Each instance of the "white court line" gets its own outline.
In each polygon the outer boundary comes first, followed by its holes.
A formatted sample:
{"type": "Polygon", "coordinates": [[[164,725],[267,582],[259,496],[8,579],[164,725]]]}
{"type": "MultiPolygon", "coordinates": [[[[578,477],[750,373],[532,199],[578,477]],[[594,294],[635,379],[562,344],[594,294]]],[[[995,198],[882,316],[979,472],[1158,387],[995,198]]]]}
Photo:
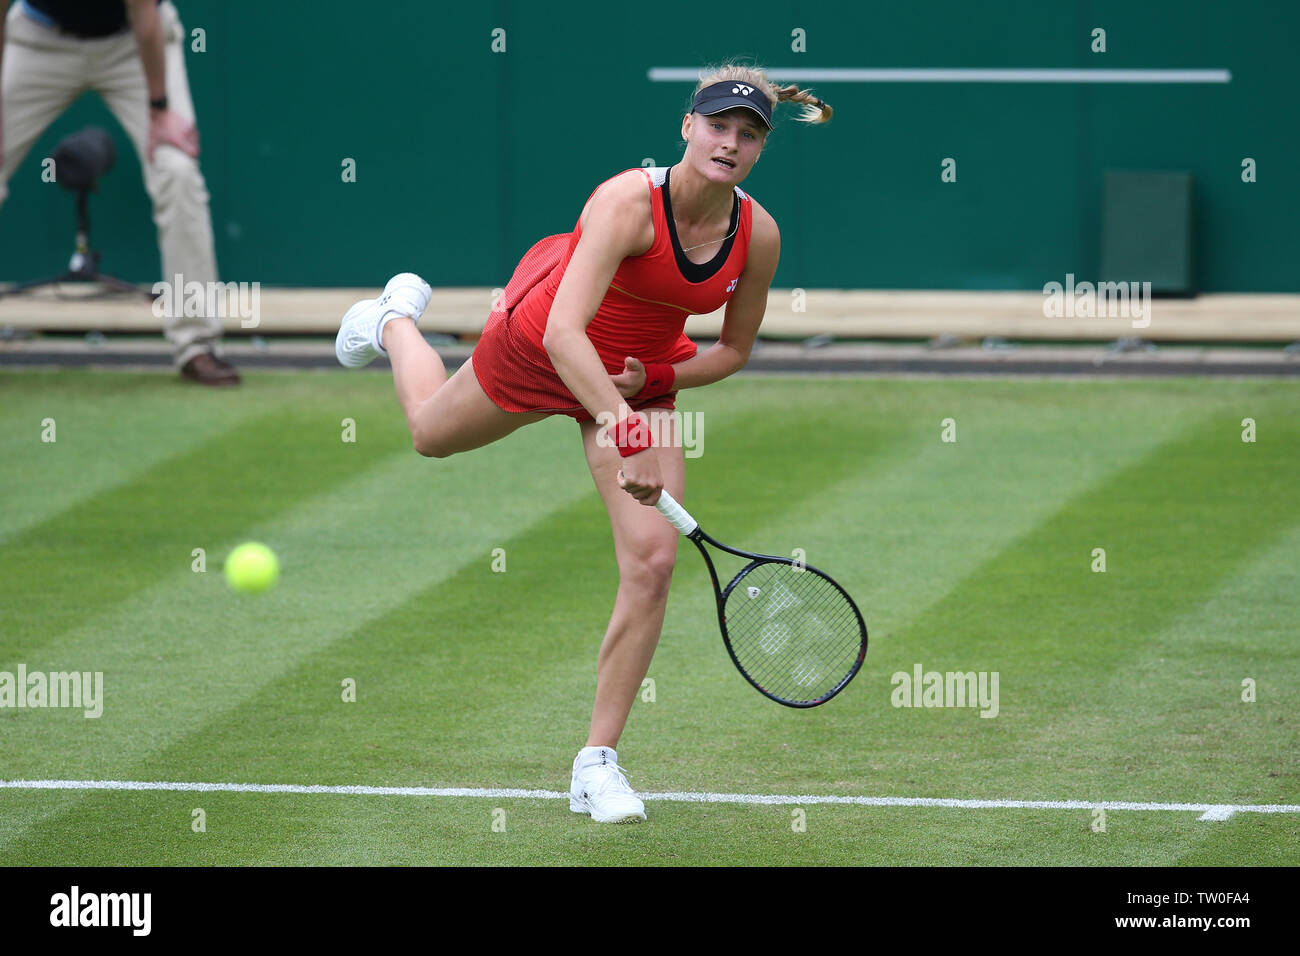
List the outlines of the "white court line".
{"type": "MultiPolygon", "coordinates": [[[[640,793],[641,799],[672,802],[786,805],[839,804],[885,807],[911,806],[974,809],[1009,809],[1116,810],[1178,812],[1198,812],[1200,820],[1213,821],[1227,820],[1236,813],[1300,813],[1300,805],[1277,804],[1261,805],[1062,800],[1046,801],[812,795],[772,795],[695,792],[640,793]]],[[[148,781],[42,780],[0,780],[0,789],[59,790],[96,790],[266,793],[544,799],[567,799],[568,792],[503,788],[448,788],[341,785],[256,784],[148,781]]]]}
{"type": "MultiPolygon", "coordinates": [[[[769,68],[764,71],[785,81],[893,83],[897,82],[982,83],[1231,83],[1231,71],[1224,69],[1091,69],[1045,68],[812,68],[789,69],[769,68]]],[[[653,82],[698,82],[701,73],[695,68],[650,67],[647,76],[653,82]]]]}

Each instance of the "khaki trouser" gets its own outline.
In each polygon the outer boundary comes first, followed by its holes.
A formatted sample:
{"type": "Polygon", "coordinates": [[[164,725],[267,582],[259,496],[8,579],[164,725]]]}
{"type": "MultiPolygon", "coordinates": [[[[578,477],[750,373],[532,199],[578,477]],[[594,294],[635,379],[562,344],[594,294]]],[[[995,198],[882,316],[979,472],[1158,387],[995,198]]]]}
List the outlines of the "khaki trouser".
{"type": "MultiPolygon", "coordinates": [[[[8,194],[7,184],[37,139],[61,113],[87,89],[98,92],[130,138],[142,164],[145,187],[152,200],[164,279],[170,283],[181,273],[184,283],[196,281],[204,285],[217,280],[208,191],[197,161],[171,145],[158,146],[152,164],[146,161],[149,123],[148,94],[143,67],[132,31],[104,38],[82,39],[62,34],[33,20],[16,3],[7,12],[0,90],[4,156],[0,171],[0,204],[8,194]]],[[[158,6],[165,46],[166,90],[169,108],[194,123],[194,111],[184,64],[185,31],[173,4],[166,0],[158,6]]],[[[219,317],[178,315],[186,309],[174,308],[164,320],[164,333],[175,350],[178,366],[203,351],[216,351],[221,332],[219,317]]],[[[39,185],[38,173],[33,171],[28,189],[39,185]]]]}

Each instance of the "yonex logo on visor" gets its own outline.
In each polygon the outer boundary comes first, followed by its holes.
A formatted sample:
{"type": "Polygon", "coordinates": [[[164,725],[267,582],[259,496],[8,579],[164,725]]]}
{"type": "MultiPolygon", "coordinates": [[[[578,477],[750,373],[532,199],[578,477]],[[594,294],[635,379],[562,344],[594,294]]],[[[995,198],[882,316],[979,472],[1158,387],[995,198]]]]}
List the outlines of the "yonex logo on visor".
{"type": "Polygon", "coordinates": [[[732,81],[724,81],[705,87],[695,95],[692,105],[692,111],[705,115],[711,115],[730,109],[739,107],[748,109],[758,114],[767,128],[772,128],[771,115],[771,103],[767,95],[751,85],[732,81]]]}

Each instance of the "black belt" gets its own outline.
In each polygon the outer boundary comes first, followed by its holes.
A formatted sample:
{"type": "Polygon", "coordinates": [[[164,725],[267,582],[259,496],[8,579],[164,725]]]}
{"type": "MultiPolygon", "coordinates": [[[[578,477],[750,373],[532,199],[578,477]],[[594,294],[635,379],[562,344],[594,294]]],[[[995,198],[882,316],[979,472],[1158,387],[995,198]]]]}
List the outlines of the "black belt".
{"type": "Polygon", "coordinates": [[[107,31],[102,30],[88,31],[69,27],[53,21],[49,15],[43,11],[33,7],[29,9],[27,4],[19,3],[20,7],[28,18],[43,28],[53,30],[61,35],[78,39],[101,39],[115,36],[130,31],[130,24],[128,20],[119,26],[107,31]]]}
{"type": "Polygon", "coordinates": [[[130,31],[130,24],[128,23],[122,27],[109,32],[87,32],[68,28],[58,24],[52,28],[62,35],[78,39],[102,39],[117,36],[130,31]]]}

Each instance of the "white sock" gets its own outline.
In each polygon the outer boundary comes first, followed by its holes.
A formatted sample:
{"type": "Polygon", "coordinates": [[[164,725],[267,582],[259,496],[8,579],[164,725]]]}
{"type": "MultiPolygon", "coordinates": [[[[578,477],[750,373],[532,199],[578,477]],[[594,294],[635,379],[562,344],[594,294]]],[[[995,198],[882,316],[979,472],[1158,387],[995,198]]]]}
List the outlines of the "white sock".
{"type": "Polygon", "coordinates": [[[378,351],[383,354],[387,354],[382,341],[383,331],[386,325],[392,318],[399,317],[405,317],[395,310],[389,310],[381,319],[377,325],[376,330],[376,337],[375,344],[378,351]]]}
{"type": "Polygon", "coordinates": [[[578,769],[599,765],[605,763],[613,765],[617,763],[617,755],[614,748],[602,746],[591,746],[582,748],[579,753],[577,763],[578,769]]]}

